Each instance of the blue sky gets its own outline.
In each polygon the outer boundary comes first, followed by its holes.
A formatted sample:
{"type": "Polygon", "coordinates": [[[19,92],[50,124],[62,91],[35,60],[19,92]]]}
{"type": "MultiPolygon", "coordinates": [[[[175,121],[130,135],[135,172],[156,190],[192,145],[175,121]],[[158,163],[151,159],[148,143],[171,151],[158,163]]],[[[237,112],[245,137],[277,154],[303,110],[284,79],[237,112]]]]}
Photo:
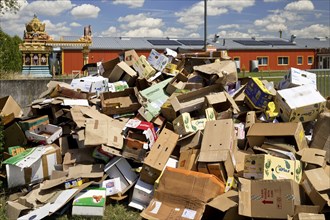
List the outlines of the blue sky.
{"type": "MultiPolygon", "coordinates": [[[[93,36],[158,37],[191,37],[204,38],[204,1],[190,0],[95,0],[91,1],[79,0],[40,0],[34,1],[18,0],[21,7],[17,14],[6,12],[0,19],[1,28],[7,33],[22,37],[25,25],[33,18],[33,14],[37,14],[38,18],[46,24],[46,30],[55,40],[61,36],[81,36],[83,32],[83,27],[90,24],[92,26],[93,36]]],[[[298,38],[309,37],[309,38],[330,36],[330,0],[208,0],[208,38],[212,38],[215,33],[222,37],[278,37],[280,28],[283,32],[283,37],[288,38],[294,33],[298,38]]]]}

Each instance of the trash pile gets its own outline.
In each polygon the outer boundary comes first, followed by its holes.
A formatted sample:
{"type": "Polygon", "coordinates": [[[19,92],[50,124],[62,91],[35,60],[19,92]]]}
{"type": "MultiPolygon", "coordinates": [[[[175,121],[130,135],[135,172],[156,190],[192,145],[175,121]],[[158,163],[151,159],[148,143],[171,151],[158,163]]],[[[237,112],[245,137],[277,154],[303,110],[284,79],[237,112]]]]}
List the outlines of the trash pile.
{"type": "Polygon", "coordinates": [[[126,200],[128,206],[141,211],[141,216],[146,219],[245,219],[256,218],[279,219],[325,219],[330,203],[330,121],[329,102],[316,90],[316,75],[293,67],[278,85],[255,77],[239,79],[235,63],[228,56],[226,51],[213,51],[179,54],[167,48],[162,54],[152,49],[149,56],[138,55],[134,50],[126,51],[115,59],[86,67],[89,76],[74,79],[68,84],[51,80],[38,100],[32,101],[28,116],[23,116],[20,107],[11,96],[0,98],[0,112],[3,129],[2,152],[2,177],[10,193],[6,208],[9,219],[41,219],[56,213],[67,213],[80,216],[104,216],[105,207],[109,202],[126,200]]]}

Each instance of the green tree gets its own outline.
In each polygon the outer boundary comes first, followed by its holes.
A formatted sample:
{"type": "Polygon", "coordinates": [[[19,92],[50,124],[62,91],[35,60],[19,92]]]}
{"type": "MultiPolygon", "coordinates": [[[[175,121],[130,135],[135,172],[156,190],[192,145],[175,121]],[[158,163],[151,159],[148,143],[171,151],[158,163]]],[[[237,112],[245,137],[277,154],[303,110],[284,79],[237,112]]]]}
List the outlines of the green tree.
{"type": "Polygon", "coordinates": [[[0,0],[0,14],[5,14],[6,11],[11,11],[16,13],[19,10],[20,6],[18,3],[18,0],[0,0]]]}
{"type": "Polygon", "coordinates": [[[16,72],[21,71],[22,67],[22,55],[20,51],[19,50],[19,44],[23,41],[17,36],[12,37],[7,34],[0,29],[0,72],[16,72]]]}

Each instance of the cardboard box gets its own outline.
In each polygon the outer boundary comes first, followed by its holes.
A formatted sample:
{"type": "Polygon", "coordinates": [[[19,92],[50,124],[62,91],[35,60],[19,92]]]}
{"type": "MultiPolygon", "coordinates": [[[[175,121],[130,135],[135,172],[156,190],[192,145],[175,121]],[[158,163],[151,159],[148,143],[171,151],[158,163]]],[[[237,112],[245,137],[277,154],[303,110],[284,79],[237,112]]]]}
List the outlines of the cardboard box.
{"type": "Polygon", "coordinates": [[[326,220],[326,218],[324,214],[307,213],[299,213],[292,218],[288,218],[288,220],[326,220]]]}
{"type": "Polygon", "coordinates": [[[163,128],[163,129],[145,160],[141,170],[140,175],[141,180],[147,183],[152,184],[153,184],[160,175],[165,166],[165,165],[173,151],[177,143],[179,136],[174,132],[166,128],[163,128]]]}
{"type": "Polygon", "coordinates": [[[199,155],[199,149],[188,149],[180,152],[180,156],[179,160],[178,167],[179,168],[187,170],[197,171],[197,159],[199,155]]]}
{"type": "Polygon", "coordinates": [[[238,78],[237,73],[236,65],[234,61],[230,60],[226,61],[222,61],[216,60],[215,62],[208,64],[196,66],[193,67],[194,70],[197,71],[210,75],[215,75],[219,78],[214,82],[216,83],[220,83],[224,85],[236,82],[238,78]]]}
{"type": "Polygon", "coordinates": [[[170,100],[170,102],[173,108],[177,115],[178,113],[191,112],[200,109],[204,106],[205,100],[205,96],[214,93],[223,91],[222,86],[218,84],[215,84],[201,89],[176,96],[173,96],[170,100]]]}
{"type": "Polygon", "coordinates": [[[108,175],[110,179],[118,178],[119,176],[121,185],[121,190],[120,194],[123,194],[132,187],[137,180],[138,179],[138,175],[134,172],[133,173],[132,168],[125,158],[118,157],[114,157],[104,168],[104,172],[108,175]]]}
{"type": "Polygon", "coordinates": [[[303,85],[305,86],[300,86],[292,88],[277,91],[276,97],[275,99],[275,103],[278,109],[280,115],[283,121],[290,122],[306,122],[311,121],[317,118],[318,114],[324,111],[326,102],[325,98],[316,90],[312,86],[308,85],[303,85]]]}
{"type": "Polygon", "coordinates": [[[266,139],[280,139],[283,143],[290,144],[295,146],[295,150],[298,151],[304,148],[308,147],[304,132],[304,129],[301,122],[292,122],[288,123],[256,123],[251,126],[247,134],[247,139],[250,147],[259,146],[263,144],[266,139]]]}
{"type": "Polygon", "coordinates": [[[200,149],[203,136],[202,132],[200,131],[195,132],[197,133],[193,133],[186,136],[182,137],[178,140],[177,146],[180,147],[180,153],[187,150],[192,149],[200,149]]]}
{"type": "Polygon", "coordinates": [[[129,88],[129,87],[126,81],[119,81],[112,83],[108,83],[108,86],[109,92],[116,92],[123,91],[128,88],[129,88]]]}
{"type": "Polygon", "coordinates": [[[204,132],[204,136],[202,142],[200,154],[198,161],[208,163],[214,163],[208,166],[209,172],[214,174],[217,173],[220,178],[225,182],[228,176],[233,176],[236,163],[233,153],[237,151],[237,145],[236,136],[232,119],[224,119],[222,120],[210,121],[206,122],[206,126],[204,132]],[[224,173],[223,176],[219,174],[224,173]]]}
{"type": "Polygon", "coordinates": [[[134,63],[137,62],[138,58],[139,60],[139,57],[135,50],[127,50],[129,51],[125,51],[124,54],[124,62],[130,66],[133,66],[134,63]]]}
{"type": "Polygon", "coordinates": [[[171,95],[172,94],[178,89],[183,89],[185,85],[185,81],[186,83],[188,80],[188,79],[184,74],[180,73],[178,73],[169,83],[166,89],[166,92],[171,95]]]}
{"type": "Polygon", "coordinates": [[[8,96],[0,98],[0,115],[3,116],[10,115],[8,114],[14,113],[15,118],[20,118],[23,114],[23,112],[21,108],[18,104],[14,99],[12,96],[8,96]]]}
{"type": "Polygon", "coordinates": [[[134,187],[132,198],[128,206],[141,210],[145,209],[149,204],[153,197],[154,190],[154,186],[151,184],[149,184],[144,182],[139,178],[135,186],[134,187]]]}
{"type": "Polygon", "coordinates": [[[121,61],[114,67],[109,76],[109,82],[114,83],[112,82],[122,81],[126,81],[129,86],[134,86],[136,78],[137,78],[137,74],[128,64],[123,61],[121,61]]]}
{"type": "MultiPolygon", "coordinates": [[[[125,140],[128,135],[129,131],[135,132],[133,131],[135,131],[139,134],[144,135],[146,142],[144,142],[143,147],[143,149],[151,149],[155,142],[157,138],[157,136],[155,132],[153,124],[149,122],[141,121],[137,119],[130,119],[126,124],[123,130],[125,136],[125,140]]],[[[134,138],[130,138],[131,141],[134,141],[134,138]]],[[[136,140],[139,142],[140,142],[138,139],[136,140]]],[[[130,136],[133,137],[134,137],[134,135],[130,136]]]]}
{"type": "Polygon", "coordinates": [[[292,216],[295,212],[295,206],[300,205],[301,201],[300,202],[299,185],[292,180],[250,180],[239,178],[241,185],[239,192],[239,215],[258,218],[267,218],[282,219],[286,219],[288,214],[292,216]]]}
{"type": "Polygon", "coordinates": [[[167,57],[163,54],[157,52],[156,50],[152,49],[149,55],[147,60],[153,68],[157,70],[158,71],[162,72],[164,68],[165,68],[169,61],[169,58],[167,57]]]}
{"type": "Polygon", "coordinates": [[[319,212],[323,210],[325,208],[329,209],[330,199],[330,179],[329,170],[326,171],[325,169],[321,168],[316,168],[318,169],[306,170],[304,174],[303,180],[301,184],[303,187],[306,193],[315,206],[319,206],[319,212]]]}
{"type": "Polygon", "coordinates": [[[161,82],[151,86],[148,88],[141,91],[140,92],[141,97],[140,102],[143,106],[144,107],[138,110],[140,111],[138,111],[144,119],[148,121],[152,121],[155,117],[159,115],[162,105],[167,101],[168,97],[168,95],[166,94],[164,89],[171,80],[171,78],[164,80],[161,82]]]}
{"type": "Polygon", "coordinates": [[[248,82],[244,92],[246,98],[248,102],[253,108],[258,109],[266,109],[268,102],[272,101],[276,94],[276,92],[273,87],[270,83],[264,80],[262,81],[255,77],[252,77],[250,81],[248,82]]]}
{"type": "Polygon", "coordinates": [[[33,130],[37,128],[38,126],[42,124],[46,125],[49,124],[49,120],[48,115],[44,115],[44,116],[39,117],[26,120],[18,122],[21,127],[23,131],[29,130],[33,130]]]}
{"type": "Polygon", "coordinates": [[[268,180],[287,179],[291,179],[295,181],[299,184],[302,178],[303,168],[302,163],[298,160],[294,161],[292,160],[288,160],[276,157],[269,155],[261,154],[257,155],[245,155],[244,168],[243,177],[248,179],[252,179],[259,180],[257,179],[268,180]]]}
{"type": "Polygon", "coordinates": [[[311,85],[315,88],[313,89],[317,89],[316,76],[316,74],[295,68],[290,68],[290,70],[288,74],[284,76],[284,79],[280,81],[279,86],[278,86],[280,90],[283,89],[299,86],[309,84],[307,85],[311,85]]]}
{"type": "Polygon", "coordinates": [[[106,190],[103,188],[87,188],[78,193],[78,194],[74,199],[72,205],[72,215],[93,216],[104,216],[105,205],[106,201],[106,190]]]}
{"type": "Polygon", "coordinates": [[[118,177],[116,178],[105,180],[102,182],[101,187],[106,189],[106,196],[111,196],[119,193],[122,192],[120,178],[118,177]]]}
{"type": "Polygon", "coordinates": [[[310,148],[315,148],[322,149],[326,151],[326,160],[329,164],[330,162],[330,148],[327,146],[330,146],[330,125],[329,127],[330,121],[330,112],[324,112],[320,114],[319,115],[315,124],[314,126],[312,140],[310,144],[310,148]]]}
{"type": "Polygon", "coordinates": [[[135,113],[141,106],[137,99],[135,95],[137,94],[137,90],[134,86],[134,88],[128,88],[122,91],[116,92],[105,92],[100,94],[102,110],[103,113],[107,115],[123,114],[128,113],[135,113]]]}
{"type": "Polygon", "coordinates": [[[307,166],[308,170],[311,166],[310,165],[314,165],[316,167],[314,168],[320,167],[324,167],[326,164],[326,151],[324,150],[313,148],[305,148],[300,151],[296,153],[300,156],[301,156],[300,160],[303,162],[308,164],[309,166],[307,166]]]}
{"type": "Polygon", "coordinates": [[[12,157],[8,159],[3,162],[6,166],[7,179],[8,187],[10,188],[40,181],[46,178],[51,175],[52,171],[55,170],[55,165],[61,164],[62,160],[59,148],[57,146],[47,145],[28,149],[20,154],[12,157]]]}
{"type": "Polygon", "coordinates": [[[230,110],[235,114],[239,113],[240,112],[239,108],[233,98],[226,92],[220,92],[218,93],[213,93],[205,96],[207,102],[207,106],[209,107],[213,107],[214,110],[219,113],[222,112],[230,110]]]}
{"type": "Polygon", "coordinates": [[[181,136],[181,135],[185,135],[191,133],[191,132],[195,132],[199,130],[204,130],[206,121],[211,121],[216,119],[215,113],[213,108],[208,108],[206,109],[205,110],[205,118],[201,118],[197,119],[191,118],[190,113],[183,113],[172,122],[173,123],[174,131],[181,136]]]}
{"type": "Polygon", "coordinates": [[[42,144],[50,144],[52,143],[61,136],[63,131],[62,128],[62,127],[50,124],[42,124],[38,126],[33,130],[27,130],[26,129],[25,134],[28,140],[34,142],[42,144]]]}
{"type": "Polygon", "coordinates": [[[137,61],[133,64],[133,68],[134,68],[136,72],[138,72],[140,78],[144,78],[148,80],[150,78],[155,75],[156,71],[150,64],[146,59],[147,58],[143,55],[141,55],[137,61]]]}
{"type": "Polygon", "coordinates": [[[211,199],[223,193],[224,191],[224,184],[212,175],[179,169],[167,167],[163,174],[158,187],[155,192],[154,196],[149,205],[141,214],[142,217],[148,219],[201,219],[207,202],[211,199]]]}
{"type": "Polygon", "coordinates": [[[108,79],[101,76],[87,76],[89,77],[85,77],[74,79],[72,80],[70,85],[75,89],[78,90],[83,91],[81,92],[98,93],[108,91],[108,79]]]}

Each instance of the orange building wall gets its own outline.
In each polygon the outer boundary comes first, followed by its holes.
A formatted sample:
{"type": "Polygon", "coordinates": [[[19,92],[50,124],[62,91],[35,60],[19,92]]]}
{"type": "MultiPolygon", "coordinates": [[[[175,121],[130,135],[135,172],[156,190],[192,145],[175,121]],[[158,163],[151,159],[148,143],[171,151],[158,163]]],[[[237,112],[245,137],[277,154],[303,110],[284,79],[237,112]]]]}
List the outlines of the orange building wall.
{"type": "Polygon", "coordinates": [[[240,69],[242,70],[244,66],[246,71],[250,71],[250,60],[257,60],[257,57],[268,57],[268,66],[259,66],[259,70],[265,71],[274,70],[287,70],[292,67],[300,69],[312,69],[316,66],[315,63],[316,52],[312,49],[307,49],[305,50],[256,50],[250,51],[246,50],[234,51],[228,51],[228,55],[233,59],[236,57],[240,57],[240,69]],[[288,57],[289,61],[288,65],[278,65],[278,57],[288,57]],[[307,65],[308,56],[314,57],[314,61],[312,65],[307,65]],[[298,65],[297,62],[298,56],[303,56],[303,61],[302,65],[298,65]]]}
{"type": "MultiPolygon", "coordinates": [[[[62,74],[70,74],[75,70],[81,70],[83,66],[83,56],[81,50],[64,50],[62,59],[63,63],[63,69],[62,74]]],[[[122,50],[91,50],[89,54],[89,63],[93,63],[100,62],[100,61],[105,62],[118,57],[119,54],[123,52],[122,50]]],[[[139,55],[143,55],[148,56],[150,52],[150,50],[138,51],[137,49],[136,51],[139,55]]]]}

